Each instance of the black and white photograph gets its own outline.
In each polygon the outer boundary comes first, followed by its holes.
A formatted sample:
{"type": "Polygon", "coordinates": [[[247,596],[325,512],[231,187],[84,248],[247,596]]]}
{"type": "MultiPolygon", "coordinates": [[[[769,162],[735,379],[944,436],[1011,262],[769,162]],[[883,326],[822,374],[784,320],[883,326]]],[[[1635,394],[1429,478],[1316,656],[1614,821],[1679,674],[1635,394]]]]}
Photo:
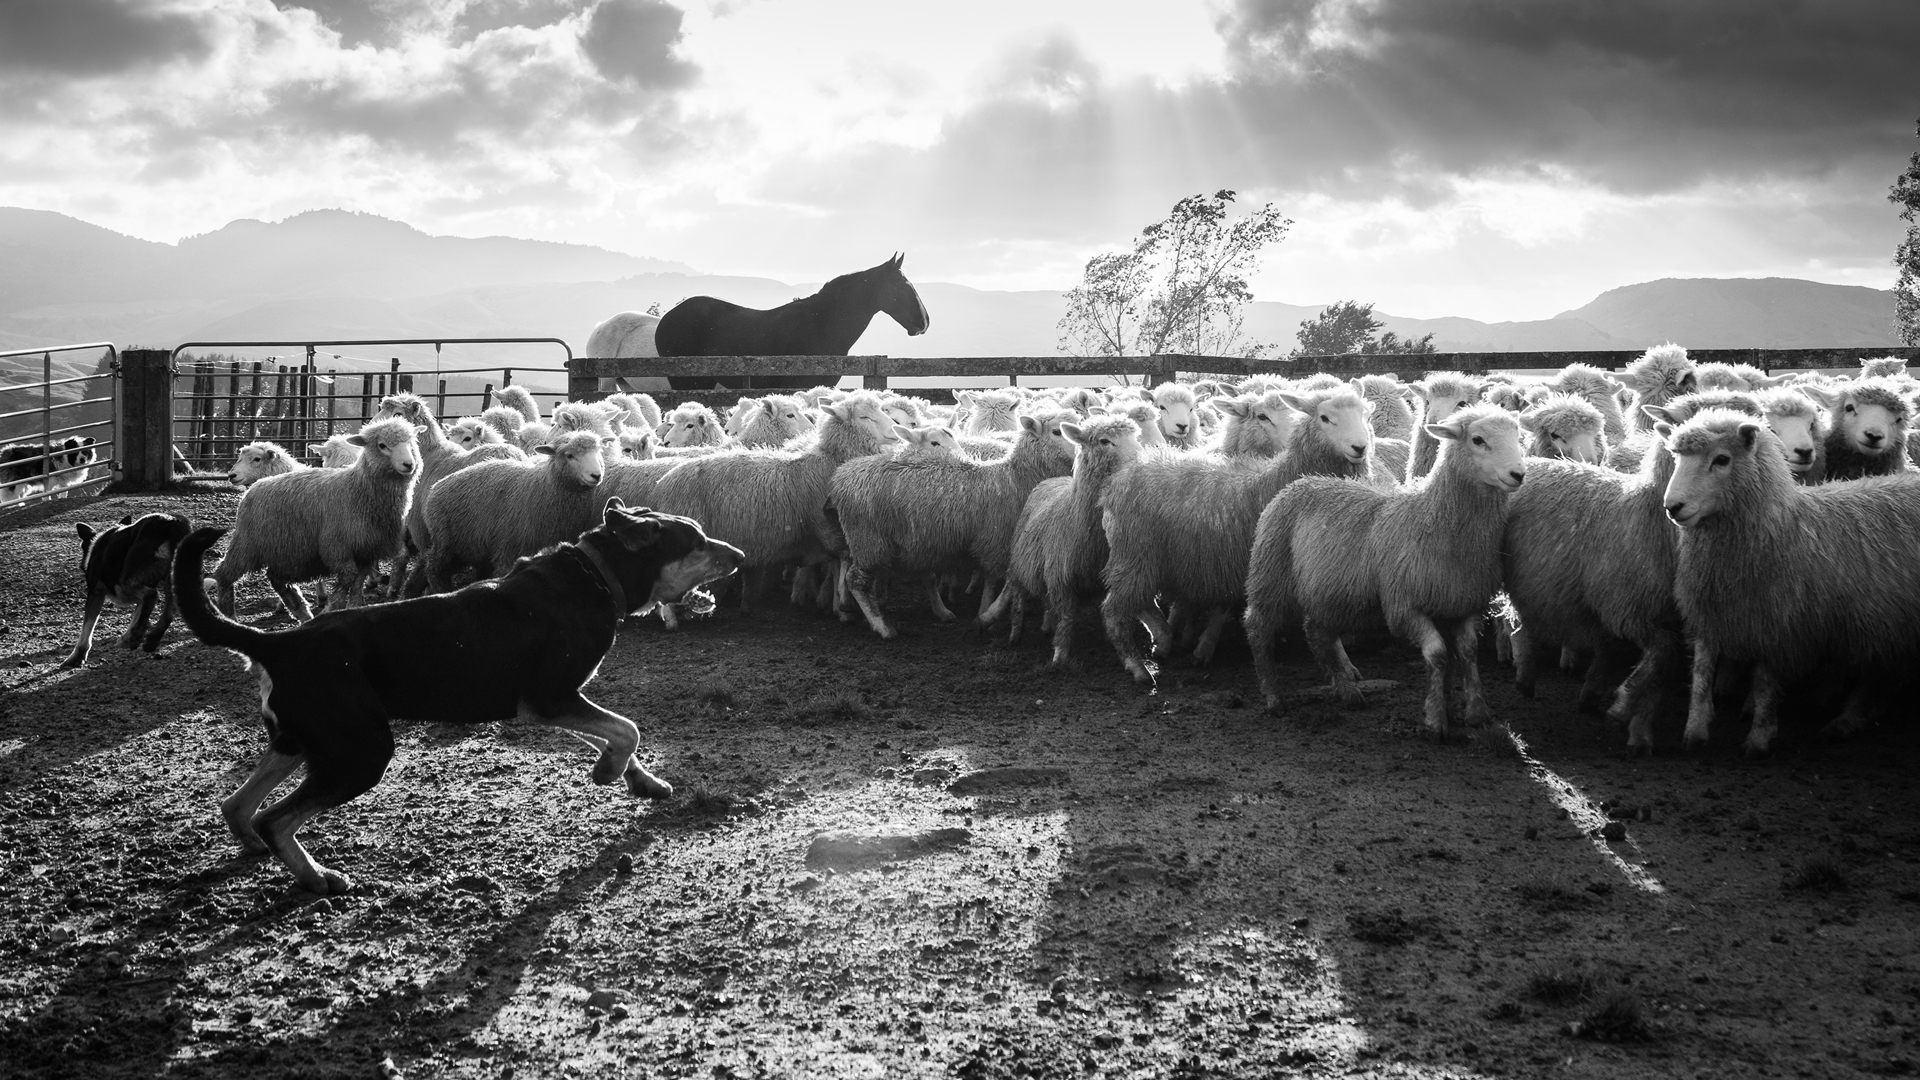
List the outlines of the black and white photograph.
{"type": "Polygon", "coordinates": [[[1314,1080],[1863,1080],[1920,1073],[1920,2],[1851,0],[0,0],[0,1080],[894,1080],[1314,1080]]]}

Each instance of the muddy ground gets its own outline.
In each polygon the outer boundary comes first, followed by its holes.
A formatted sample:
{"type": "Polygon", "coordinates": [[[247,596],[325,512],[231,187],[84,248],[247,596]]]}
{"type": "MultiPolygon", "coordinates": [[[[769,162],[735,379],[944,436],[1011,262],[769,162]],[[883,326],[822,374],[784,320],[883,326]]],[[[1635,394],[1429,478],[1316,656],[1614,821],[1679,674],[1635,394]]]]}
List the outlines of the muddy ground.
{"type": "MultiPolygon", "coordinates": [[[[357,892],[325,901],[298,890],[275,862],[240,859],[216,812],[261,746],[252,687],[235,658],[173,631],[158,657],[115,648],[125,614],[104,619],[89,666],[58,673],[81,608],[73,523],[167,508],[214,524],[231,520],[233,493],[164,498],[68,499],[0,519],[0,1074],[37,1077],[1033,1076],[1834,1077],[1907,1073],[1920,1055],[1920,826],[1914,726],[1882,728],[1841,746],[1822,741],[1811,707],[1792,719],[1770,761],[1741,760],[1739,722],[1723,722],[1710,750],[1683,753],[1670,715],[1652,760],[1626,758],[1623,733],[1572,708],[1576,683],[1556,673],[1529,702],[1488,662],[1498,728],[1440,744],[1418,734],[1418,657],[1398,643],[1360,643],[1353,657],[1366,676],[1400,681],[1362,712],[1329,708],[1304,650],[1287,653],[1295,706],[1284,720],[1260,712],[1244,643],[1231,642],[1211,671],[1169,666],[1152,696],[1134,689],[1091,623],[1074,673],[1045,675],[1038,633],[1017,650],[898,602],[899,642],[774,602],[750,619],[730,610],[669,635],[653,624],[625,630],[588,693],[641,723],[644,759],[679,790],[653,805],[588,782],[589,753],[562,732],[399,724],[400,752],[379,789],[305,830],[315,856],[355,876],[357,892]],[[883,826],[941,840],[917,856],[863,866],[806,862],[819,832],[883,826]],[[1626,830],[1619,843],[1595,836],[1609,814],[1626,830]]],[[[265,590],[242,591],[243,609],[266,615],[265,590]]]]}

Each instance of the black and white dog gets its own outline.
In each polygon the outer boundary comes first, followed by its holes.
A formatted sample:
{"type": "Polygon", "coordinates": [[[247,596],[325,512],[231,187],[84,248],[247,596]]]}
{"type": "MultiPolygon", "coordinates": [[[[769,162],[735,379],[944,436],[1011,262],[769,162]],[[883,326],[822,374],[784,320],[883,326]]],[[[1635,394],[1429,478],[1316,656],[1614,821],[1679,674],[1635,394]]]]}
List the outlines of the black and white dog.
{"type": "Polygon", "coordinates": [[[98,533],[86,522],[75,525],[81,542],[81,560],[86,596],[82,627],[76,645],[61,666],[67,668],[82,666],[89,655],[96,622],[107,599],[122,607],[138,607],[138,613],[119,644],[131,649],[138,641],[147,652],[155,652],[176,611],[169,573],[176,546],[192,531],[189,519],[174,514],[152,513],[135,520],[131,515],[98,533]],[[147,628],[157,598],[164,601],[159,619],[147,628]]]}
{"type": "Polygon", "coordinates": [[[57,491],[84,483],[89,479],[90,466],[99,459],[94,438],[71,436],[48,448],[36,443],[17,443],[0,446],[0,504],[17,501],[44,491],[57,491]]]}
{"type": "Polygon", "coordinates": [[[224,818],[246,852],[275,855],[304,887],[323,894],[348,891],[351,879],[312,860],[295,835],[308,820],[375,787],[394,753],[391,719],[476,723],[515,719],[574,731],[601,750],[590,776],[599,785],[624,777],[631,795],[664,798],[673,790],[636,761],[639,731],[633,722],[586,699],[580,691],[593,677],[626,614],[681,599],[691,589],[734,572],[745,557],[739,549],[708,537],[693,519],[626,508],[617,496],[605,506],[602,524],[565,543],[518,562],[504,578],[475,583],[457,591],[387,604],[325,612],[297,628],[270,633],[235,622],[209,603],[201,577],[203,556],[224,531],[205,528],[193,531],[179,547],[173,579],[183,619],[202,641],[243,654],[258,681],[269,747],[248,780],[221,805],[224,818]],[[262,811],[261,800],[304,763],[307,775],[292,793],[262,811]]]}

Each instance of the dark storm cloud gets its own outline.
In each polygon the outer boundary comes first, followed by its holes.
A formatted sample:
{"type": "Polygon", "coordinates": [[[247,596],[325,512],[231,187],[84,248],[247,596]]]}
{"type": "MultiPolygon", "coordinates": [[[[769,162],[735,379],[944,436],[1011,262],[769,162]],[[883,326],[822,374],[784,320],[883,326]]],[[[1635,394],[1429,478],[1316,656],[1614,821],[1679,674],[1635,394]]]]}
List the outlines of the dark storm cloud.
{"type": "Polygon", "coordinates": [[[177,59],[196,59],[205,55],[211,47],[203,23],[183,14],[148,10],[130,0],[5,0],[0,3],[0,70],[16,73],[48,73],[72,77],[102,76],[177,59]]]}
{"type": "Polygon", "coordinates": [[[1231,98],[1268,156],[1322,161],[1336,170],[1381,167],[1408,157],[1448,172],[1559,167],[1621,191],[1654,191],[1684,188],[1704,178],[1816,175],[1890,154],[1909,139],[1920,100],[1912,59],[1920,45],[1920,4],[1869,0],[1463,0],[1240,0],[1220,28],[1237,63],[1231,98]]]}
{"type": "Polygon", "coordinates": [[[583,49],[604,76],[643,87],[669,89],[689,85],[698,73],[697,67],[673,54],[682,37],[683,10],[660,0],[602,0],[590,13],[580,39],[583,49]]]}

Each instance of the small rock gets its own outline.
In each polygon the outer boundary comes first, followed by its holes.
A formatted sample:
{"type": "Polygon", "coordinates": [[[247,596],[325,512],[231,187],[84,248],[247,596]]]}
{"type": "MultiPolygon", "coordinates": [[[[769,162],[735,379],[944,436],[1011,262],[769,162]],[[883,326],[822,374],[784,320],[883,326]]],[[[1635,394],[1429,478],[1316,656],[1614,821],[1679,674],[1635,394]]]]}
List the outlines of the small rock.
{"type": "Polygon", "coordinates": [[[1649,823],[1653,821],[1653,810],[1649,807],[1641,807],[1638,811],[1638,820],[1644,823],[1649,823]]]}
{"type": "Polygon", "coordinates": [[[914,771],[910,776],[910,782],[918,786],[935,786],[944,784],[951,780],[953,775],[951,771],[943,768],[922,768],[914,771]]]}
{"type": "Polygon", "coordinates": [[[816,835],[809,846],[806,862],[809,867],[826,868],[827,873],[925,854],[967,844],[972,838],[971,830],[959,827],[916,829],[899,826],[885,826],[880,828],[861,830],[833,830],[816,835]]]}
{"type": "Polygon", "coordinates": [[[622,852],[616,859],[615,868],[616,873],[620,875],[632,875],[634,868],[631,854],[622,852]]]}
{"type": "Polygon", "coordinates": [[[492,892],[497,890],[499,886],[494,880],[484,874],[471,873],[458,876],[449,883],[453,888],[476,893],[492,892]]]}
{"type": "Polygon", "coordinates": [[[1237,709],[1245,707],[1246,703],[1245,699],[1239,692],[1231,690],[1222,690],[1205,693],[1199,696],[1199,700],[1203,703],[1217,708],[1228,709],[1237,709]]]}
{"type": "Polygon", "coordinates": [[[628,1007],[625,1004],[615,1003],[609,1011],[609,1016],[613,1019],[617,1020],[626,1019],[630,1015],[628,1007]]]}
{"type": "Polygon", "coordinates": [[[787,887],[790,891],[803,894],[819,888],[824,884],[821,879],[812,875],[807,876],[789,883],[787,887]]]}
{"type": "Polygon", "coordinates": [[[382,1080],[404,1080],[404,1075],[397,1067],[390,1055],[382,1058],[377,1065],[377,1071],[382,1080]]]}
{"type": "Polygon", "coordinates": [[[1540,832],[1536,826],[1528,826],[1523,834],[1526,840],[1537,840],[1540,832]]]}
{"type": "Polygon", "coordinates": [[[1068,781],[1067,771],[1059,767],[1007,766],[973,771],[957,778],[947,787],[950,793],[958,795],[974,794],[1011,787],[1024,787],[1063,784],[1068,781]]]}
{"type": "Polygon", "coordinates": [[[47,933],[49,940],[57,944],[62,944],[70,942],[74,939],[75,935],[71,928],[64,926],[54,926],[47,933]]]}
{"type": "Polygon", "coordinates": [[[615,1006],[623,1004],[627,996],[624,992],[607,989],[601,989],[590,994],[586,1000],[587,1008],[596,1009],[602,1012],[611,1012],[615,1006]]]}
{"type": "Polygon", "coordinates": [[[1618,821],[1609,821],[1600,830],[1601,837],[1610,842],[1619,842],[1626,840],[1627,834],[1624,822],[1618,821]]]}

